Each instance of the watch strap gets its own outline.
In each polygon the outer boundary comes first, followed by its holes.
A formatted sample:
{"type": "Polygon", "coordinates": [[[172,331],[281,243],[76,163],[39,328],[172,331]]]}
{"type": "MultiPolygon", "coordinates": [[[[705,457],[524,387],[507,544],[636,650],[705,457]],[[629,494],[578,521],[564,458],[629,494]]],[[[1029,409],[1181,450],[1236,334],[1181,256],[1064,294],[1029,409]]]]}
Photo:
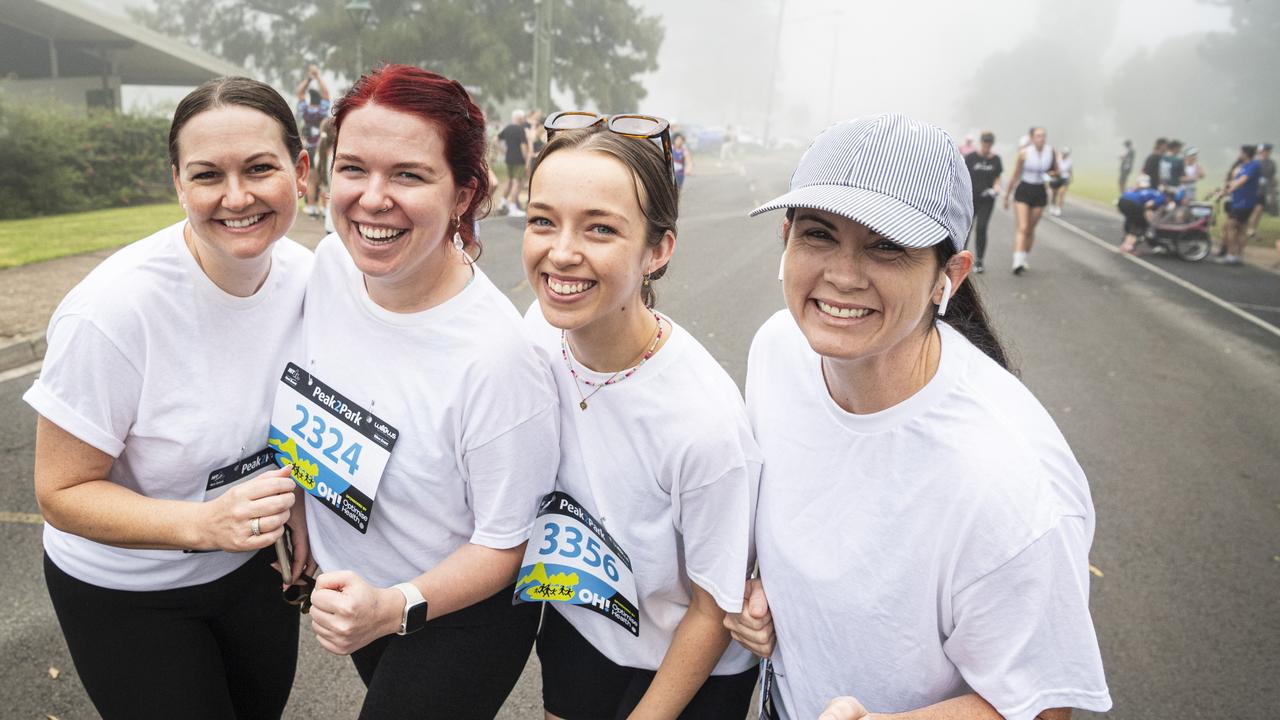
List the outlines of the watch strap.
{"type": "Polygon", "coordinates": [[[404,635],[421,628],[421,623],[417,623],[415,627],[410,627],[411,613],[420,606],[424,609],[423,614],[423,619],[425,623],[425,609],[427,601],[417,586],[409,582],[404,582],[392,586],[404,596],[406,602],[401,614],[400,624],[397,634],[404,635]]]}

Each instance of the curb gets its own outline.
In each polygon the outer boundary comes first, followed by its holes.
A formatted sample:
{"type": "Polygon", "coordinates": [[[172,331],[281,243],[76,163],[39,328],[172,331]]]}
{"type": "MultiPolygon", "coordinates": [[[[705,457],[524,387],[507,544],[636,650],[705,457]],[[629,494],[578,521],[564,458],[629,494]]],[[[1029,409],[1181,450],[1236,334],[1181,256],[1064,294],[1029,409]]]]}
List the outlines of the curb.
{"type": "Polygon", "coordinates": [[[0,373],[6,372],[10,370],[42,360],[47,348],[47,342],[43,333],[13,340],[0,346],[0,373]]]}

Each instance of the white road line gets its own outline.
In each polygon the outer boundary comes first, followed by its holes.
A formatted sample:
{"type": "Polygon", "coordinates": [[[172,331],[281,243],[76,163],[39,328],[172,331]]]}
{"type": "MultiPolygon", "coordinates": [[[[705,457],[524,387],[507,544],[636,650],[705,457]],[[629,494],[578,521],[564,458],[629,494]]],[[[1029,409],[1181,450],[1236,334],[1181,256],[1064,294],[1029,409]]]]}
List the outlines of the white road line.
{"type": "Polygon", "coordinates": [[[1138,265],[1163,278],[1238,316],[1275,336],[1280,338],[1280,328],[1201,288],[1157,266],[1138,257],[1120,252],[1118,247],[1058,217],[1046,216],[1048,220],[1070,231],[1108,251],[1138,265]]]}
{"type": "Polygon", "coordinates": [[[32,513],[0,511],[0,523],[39,525],[43,523],[44,521],[41,515],[32,513]]]}
{"type": "Polygon", "coordinates": [[[42,363],[40,359],[25,365],[0,373],[0,384],[17,378],[21,378],[30,374],[37,372],[41,369],[42,363]]]}
{"type": "Polygon", "coordinates": [[[1273,306],[1240,302],[1236,302],[1235,305],[1242,308],[1271,312],[1280,312],[1280,306],[1273,306]]]}

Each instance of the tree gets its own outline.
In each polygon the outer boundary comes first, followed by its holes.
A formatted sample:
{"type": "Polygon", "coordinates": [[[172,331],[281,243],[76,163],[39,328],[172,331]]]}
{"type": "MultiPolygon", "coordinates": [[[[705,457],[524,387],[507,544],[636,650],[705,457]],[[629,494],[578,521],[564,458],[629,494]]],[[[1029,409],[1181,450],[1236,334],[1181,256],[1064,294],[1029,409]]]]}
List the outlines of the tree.
{"type": "Polygon", "coordinates": [[[1226,87],[1226,104],[1219,109],[1222,122],[1228,124],[1238,135],[1229,141],[1233,146],[1246,142],[1273,141],[1280,109],[1280,78],[1277,74],[1280,63],[1280,46],[1276,43],[1280,34],[1280,3],[1265,1],[1237,0],[1201,0],[1206,4],[1229,9],[1232,33],[1213,33],[1205,37],[1200,49],[1201,56],[1215,71],[1215,81],[1226,87]]]}
{"type": "MultiPolygon", "coordinates": [[[[492,104],[530,95],[534,6],[532,0],[373,0],[372,25],[361,34],[365,63],[369,68],[383,62],[407,63],[434,70],[480,90],[480,97],[492,104]]],[[[266,80],[287,86],[299,80],[307,62],[313,60],[351,80],[357,76],[355,29],[340,0],[155,0],[154,9],[132,9],[135,20],[253,70],[266,80]]],[[[646,92],[637,77],[657,68],[657,54],[664,35],[659,17],[645,15],[630,0],[552,0],[557,3],[553,45],[554,84],[572,95],[576,104],[593,101],[609,111],[633,111],[646,92]]]]}
{"type": "Polygon", "coordinates": [[[1037,5],[1033,25],[1036,31],[1025,35],[1011,50],[993,53],[984,60],[974,77],[962,106],[962,119],[967,127],[991,128],[1010,146],[1033,125],[1046,127],[1050,143],[1056,146],[1081,144],[1096,133],[1102,101],[1100,58],[1112,39],[1118,9],[1114,3],[1045,3],[1037,5]]]}

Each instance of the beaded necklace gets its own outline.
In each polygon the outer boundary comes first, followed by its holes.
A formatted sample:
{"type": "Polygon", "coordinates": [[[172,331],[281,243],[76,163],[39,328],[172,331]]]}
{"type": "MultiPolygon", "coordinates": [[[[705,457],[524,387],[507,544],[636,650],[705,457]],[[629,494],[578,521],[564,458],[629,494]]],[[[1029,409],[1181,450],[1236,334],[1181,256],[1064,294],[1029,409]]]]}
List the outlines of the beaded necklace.
{"type": "Polygon", "coordinates": [[[651,310],[657,325],[656,333],[652,341],[640,358],[638,363],[629,369],[617,371],[601,384],[586,378],[582,378],[577,374],[570,356],[567,339],[567,332],[563,330],[561,336],[562,356],[571,375],[580,398],[579,408],[584,411],[588,408],[588,400],[607,386],[621,382],[631,376],[654,354],[662,336],[662,322],[656,311],[651,310]],[[583,395],[579,382],[595,389],[588,394],[583,395]]]}

